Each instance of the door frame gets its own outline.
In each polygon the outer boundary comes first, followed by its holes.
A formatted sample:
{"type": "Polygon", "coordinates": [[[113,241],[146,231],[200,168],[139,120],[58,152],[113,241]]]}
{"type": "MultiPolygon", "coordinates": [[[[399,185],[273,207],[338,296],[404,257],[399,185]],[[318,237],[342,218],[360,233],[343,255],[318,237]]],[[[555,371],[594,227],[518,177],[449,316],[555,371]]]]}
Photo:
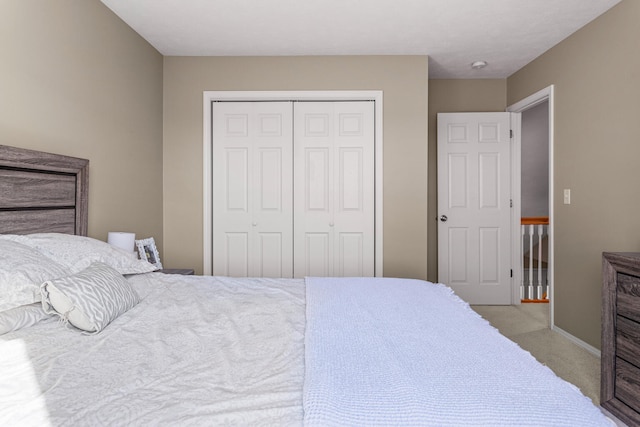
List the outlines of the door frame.
{"type": "MultiPolygon", "coordinates": [[[[554,188],[554,85],[551,85],[507,107],[508,112],[520,113],[538,105],[544,102],[548,102],[548,119],[549,133],[548,137],[549,151],[548,159],[549,173],[549,186],[548,190],[549,196],[548,205],[549,213],[548,240],[548,295],[550,302],[549,319],[550,317],[550,327],[554,329],[554,305],[555,301],[554,294],[554,188]]],[[[521,167],[519,162],[514,164],[514,173],[520,181],[521,167]]],[[[518,195],[517,199],[520,204],[520,186],[518,185],[517,189],[518,195]]],[[[522,257],[521,254],[519,259],[516,265],[520,265],[522,257]]],[[[520,246],[519,238],[521,233],[518,231],[518,246],[520,246]]],[[[520,287],[520,280],[517,280],[517,286],[520,287]]],[[[519,268],[516,275],[520,276],[519,268]]],[[[520,150],[520,144],[518,144],[518,150],[520,150]]]]}
{"type": "Polygon", "coordinates": [[[211,275],[213,267],[213,229],[212,166],[212,102],[221,101],[345,101],[374,101],[374,134],[375,146],[374,150],[375,186],[374,226],[375,276],[380,278],[383,274],[383,91],[203,91],[203,275],[211,275]]]}

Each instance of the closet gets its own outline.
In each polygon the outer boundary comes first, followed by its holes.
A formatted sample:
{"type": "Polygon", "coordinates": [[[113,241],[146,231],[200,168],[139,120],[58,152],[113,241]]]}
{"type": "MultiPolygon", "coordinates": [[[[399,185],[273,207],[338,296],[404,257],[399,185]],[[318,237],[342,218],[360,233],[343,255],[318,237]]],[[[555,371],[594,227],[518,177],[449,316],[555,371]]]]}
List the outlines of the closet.
{"type": "Polygon", "coordinates": [[[375,147],[374,101],[278,101],[256,102],[212,102],[212,152],[213,274],[238,277],[370,276],[374,276],[374,205],[375,183],[374,157],[375,147]]]}

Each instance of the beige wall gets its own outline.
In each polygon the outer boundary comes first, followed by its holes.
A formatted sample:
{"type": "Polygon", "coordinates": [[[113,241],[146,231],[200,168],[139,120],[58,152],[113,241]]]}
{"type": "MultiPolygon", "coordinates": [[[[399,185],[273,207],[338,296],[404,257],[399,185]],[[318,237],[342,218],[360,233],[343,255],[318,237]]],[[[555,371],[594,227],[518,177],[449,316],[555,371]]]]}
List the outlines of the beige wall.
{"type": "Polygon", "coordinates": [[[436,282],[438,278],[438,264],[437,223],[436,219],[437,215],[437,113],[452,112],[487,112],[504,111],[506,107],[506,79],[486,79],[464,80],[435,79],[429,81],[429,100],[428,104],[429,116],[429,144],[428,155],[429,163],[428,186],[428,272],[428,280],[436,282]]]}
{"type": "Polygon", "coordinates": [[[561,328],[595,347],[600,347],[601,271],[601,252],[606,251],[640,251],[640,199],[638,190],[640,149],[640,51],[637,44],[640,39],[640,2],[635,0],[624,1],[516,73],[508,79],[508,104],[513,103],[551,84],[555,84],[555,166],[554,170],[555,236],[555,323],[561,328]],[[562,189],[571,189],[571,205],[563,205],[562,189]]]}
{"type": "Polygon", "coordinates": [[[260,90],[382,90],[384,99],[384,224],[384,275],[426,279],[427,240],[427,128],[428,60],[423,56],[362,57],[164,57],[164,218],[165,260],[170,267],[192,267],[202,272],[203,217],[202,178],[202,108],[203,90],[255,91],[260,90]]]}
{"type": "Polygon", "coordinates": [[[162,244],[162,56],[101,3],[97,0],[20,0],[0,2],[0,144],[45,151],[90,159],[89,235],[104,240],[109,230],[126,230],[136,232],[140,236],[155,236],[162,244]]]}

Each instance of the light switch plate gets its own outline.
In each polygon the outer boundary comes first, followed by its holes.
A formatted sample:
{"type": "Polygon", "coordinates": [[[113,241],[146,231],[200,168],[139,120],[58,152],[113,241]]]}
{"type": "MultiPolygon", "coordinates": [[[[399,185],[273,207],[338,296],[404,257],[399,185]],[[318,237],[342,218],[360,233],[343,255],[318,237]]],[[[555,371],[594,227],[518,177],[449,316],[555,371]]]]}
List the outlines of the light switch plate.
{"type": "Polygon", "coordinates": [[[564,204],[571,204],[571,190],[569,189],[564,189],[564,204]]]}

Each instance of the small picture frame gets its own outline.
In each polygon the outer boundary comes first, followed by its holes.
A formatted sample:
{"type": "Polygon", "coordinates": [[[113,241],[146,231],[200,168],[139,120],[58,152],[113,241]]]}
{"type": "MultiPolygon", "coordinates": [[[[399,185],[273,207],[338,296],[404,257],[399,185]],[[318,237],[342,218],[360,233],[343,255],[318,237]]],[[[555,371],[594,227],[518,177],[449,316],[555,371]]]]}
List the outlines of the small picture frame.
{"type": "Polygon", "coordinates": [[[137,240],[135,241],[138,252],[140,259],[144,260],[154,265],[159,269],[163,269],[160,259],[159,253],[156,246],[154,238],[153,237],[145,239],[137,240]]]}

